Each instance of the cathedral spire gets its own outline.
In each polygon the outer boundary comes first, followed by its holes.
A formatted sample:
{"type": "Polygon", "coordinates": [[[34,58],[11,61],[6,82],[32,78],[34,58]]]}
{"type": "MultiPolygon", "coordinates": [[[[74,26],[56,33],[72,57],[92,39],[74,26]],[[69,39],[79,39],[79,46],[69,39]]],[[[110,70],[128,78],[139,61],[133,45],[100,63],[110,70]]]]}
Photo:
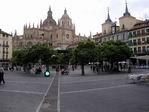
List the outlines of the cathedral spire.
{"type": "Polygon", "coordinates": [[[127,4],[127,0],[125,2],[126,6],[125,9],[125,13],[122,15],[126,16],[130,16],[130,14],[128,10],[127,4]]]}
{"type": "Polygon", "coordinates": [[[51,5],[50,7],[49,5],[48,17],[52,17],[51,5]]]}
{"type": "Polygon", "coordinates": [[[17,36],[17,30],[15,30],[14,36],[17,36]]]}
{"type": "Polygon", "coordinates": [[[112,22],[111,18],[110,20],[109,8],[108,6],[108,11],[107,20],[104,22],[112,22]]]}
{"type": "Polygon", "coordinates": [[[67,11],[65,7],[64,14],[67,14],[67,11]]]}

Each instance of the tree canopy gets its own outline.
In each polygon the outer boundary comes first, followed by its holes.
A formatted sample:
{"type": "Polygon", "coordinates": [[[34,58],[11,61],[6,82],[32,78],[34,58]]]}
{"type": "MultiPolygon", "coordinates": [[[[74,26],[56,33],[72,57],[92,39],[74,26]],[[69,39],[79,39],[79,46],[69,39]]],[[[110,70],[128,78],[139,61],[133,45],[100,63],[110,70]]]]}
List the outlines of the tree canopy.
{"type": "Polygon", "coordinates": [[[123,42],[119,41],[109,41],[107,42],[106,42],[101,45],[100,45],[99,49],[100,49],[99,55],[101,56],[98,56],[104,60],[102,61],[116,62],[123,61],[129,58],[132,54],[132,52],[127,44],[123,42]]]}
{"type": "Polygon", "coordinates": [[[80,64],[82,68],[82,75],[84,75],[84,65],[89,63],[90,62],[94,61],[95,55],[95,43],[94,42],[90,40],[85,40],[87,41],[83,41],[79,42],[78,46],[73,50],[73,55],[71,60],[76,64],[80,64]]]}
{"type": "Polygon", "coordinates": [[[12,59],[13,63],[20,64],[36,63],[38,63],[40,60],[42,64],[49,64],[52,56],[54,53],[54,51],[52,47],[47,45],[48,44],[37,44],[35,45],[34,45],[30,48],[26,48],[18,50],[13,51],[13,55],[12,59]]]}

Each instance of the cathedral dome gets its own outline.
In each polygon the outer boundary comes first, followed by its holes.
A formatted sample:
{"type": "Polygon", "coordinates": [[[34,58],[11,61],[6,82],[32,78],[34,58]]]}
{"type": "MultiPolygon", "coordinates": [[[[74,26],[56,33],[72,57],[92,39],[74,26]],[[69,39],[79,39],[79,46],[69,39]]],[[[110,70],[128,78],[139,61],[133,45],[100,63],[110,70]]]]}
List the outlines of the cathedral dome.
{"type": "Polygon", "coordinates": [[[65,8],[64,13],[61,18],[62,19],[66,20],[64,19],[70,19],[69,15],[67,14],[67,10],[65,8]]]}
{"type": "Polygon", "coordinates": [[[51,6],[49,9],[47,18],[45,19],[43,23],[43,27],[54,26],[56,25],[56,21],[53,19],[52,15],[51,6]]]}
{"type": "Polygon", "coordinates": [[[44,26],[55,26],[56,25],[56,21],[52,18],[48,18],[44,20],[43,25],[44,26]]]}

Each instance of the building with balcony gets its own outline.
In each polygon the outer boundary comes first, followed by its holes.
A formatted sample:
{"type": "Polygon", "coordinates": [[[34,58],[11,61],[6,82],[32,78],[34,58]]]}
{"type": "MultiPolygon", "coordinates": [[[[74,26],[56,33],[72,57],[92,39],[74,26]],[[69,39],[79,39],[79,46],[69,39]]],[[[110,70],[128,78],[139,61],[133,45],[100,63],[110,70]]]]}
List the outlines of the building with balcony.
{"type": "Polygon", "coordinates": [[[145,20],[145,21],[140,22],[134,25],[132,29],[129,30],[129,39],[128,44],[132,50],[134,54],[134,57],[131,58],[133,58],[135,63],[139,65],[149,65],[149,20],[145,20]]]}
{"type": "Polygon", "coordinates": [[[5,32],[0,29],[0,66],[3,66],[4,68],[8,68],[9,63],[12,57],[12,35],[9,34],[5,32]]]}
{"type": "Polygon", "coordinates": [[[120,40],[124,42],[128,42],[128,33],[131,28],[137,23],[141,21],[137,19],[131,15],[128,9],[127,4],[126,2],[125,11],[126,12],[124,12],[122,17],[119,18],[119,24],[118,26],[117,22],[113,22],[110,17],[109,10],[108,11],[107,19],[105,21],[102,25],[102,32],[100,33],[98,33],[93,36],[96,42],[99,43],[105,42],[111,40],[120,40]]]}

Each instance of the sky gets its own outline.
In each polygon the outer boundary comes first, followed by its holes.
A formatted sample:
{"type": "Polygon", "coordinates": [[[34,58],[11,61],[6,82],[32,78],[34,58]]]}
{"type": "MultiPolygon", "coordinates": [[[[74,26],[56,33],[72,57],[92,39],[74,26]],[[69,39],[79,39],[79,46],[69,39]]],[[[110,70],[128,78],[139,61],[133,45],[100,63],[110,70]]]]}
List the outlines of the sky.
{"type": "MultiPolygon", "coordinates": [[[[125,0],[1,0],[0,7],[0,15],[1,13],[0,20],[0,29],[8,33],[12,32],[13,34],[16,29],[18,35],[22,35],[23,33],[23,28],[24,24],[35,24],[35,26],[40,23],[40,20],[42,20],[46,19],[48,10],[50,5],[53,13],[53,17],[56,21],[57,22],[62,16],[64,12],[65,7],[66,8],[68,14],[72,20],[76,27],[76,34],[86,35],[87,37],[92,31],[92,35],[96,34],[97,32],[101,32],[101,24],[106,20],[107,16],[107,9],[109,6],[110,12],[110,16],[113,22],[114,21],[118,21],[118,18],[122,16],[125,10],[125,0]]],[[[128,8],[131,15],[137,18],[142,20],[149,19],[149,0],[127,0],[128,4],[128,8]]]]}

